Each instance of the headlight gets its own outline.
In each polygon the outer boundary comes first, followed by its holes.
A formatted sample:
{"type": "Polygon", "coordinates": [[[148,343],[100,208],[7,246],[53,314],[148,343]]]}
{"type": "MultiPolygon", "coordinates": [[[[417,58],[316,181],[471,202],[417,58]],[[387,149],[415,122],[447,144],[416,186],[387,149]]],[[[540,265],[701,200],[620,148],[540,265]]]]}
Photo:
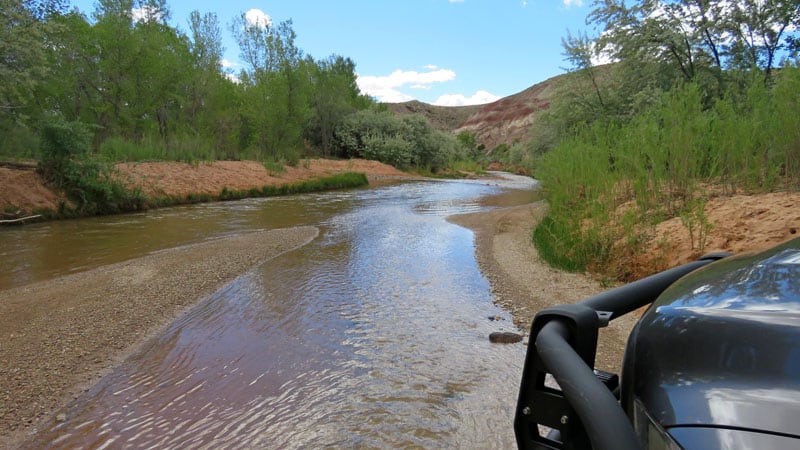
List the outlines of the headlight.
{"type": "Polygon", "coordinates": [[[639,399],[634,400],[634,428],[644,448],[650,450],[682,450],[682,448],[659,424],[655,422],[639,399]]]}

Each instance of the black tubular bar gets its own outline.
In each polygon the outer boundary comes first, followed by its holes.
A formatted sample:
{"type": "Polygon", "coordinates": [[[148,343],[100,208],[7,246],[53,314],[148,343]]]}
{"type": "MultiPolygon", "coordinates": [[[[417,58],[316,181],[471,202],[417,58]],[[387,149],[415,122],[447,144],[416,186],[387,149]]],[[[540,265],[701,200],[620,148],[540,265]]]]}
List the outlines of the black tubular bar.
{"type": "Polygon", "coordinates": [[[599,311],[611,312],[610,321],[653,302],[666,288],[683,276],[701,267],[730,255],[726,253],[715,253],[704,256],[698,260],[658,273],[642,279],[582,300],[578,303],[599,311]]]}
{"type": "Polygon", "coordinates": [[[609,449],[628,450],[640,450],[639,441],[625,413],[613,395],[571,347],[568,342],[569,333],[567,327],[557,319],[546,324],[536,338],[535,345],[541,359],[558,383],[565,397],[581,420],[593,448],[597,450],[609,449]]]}

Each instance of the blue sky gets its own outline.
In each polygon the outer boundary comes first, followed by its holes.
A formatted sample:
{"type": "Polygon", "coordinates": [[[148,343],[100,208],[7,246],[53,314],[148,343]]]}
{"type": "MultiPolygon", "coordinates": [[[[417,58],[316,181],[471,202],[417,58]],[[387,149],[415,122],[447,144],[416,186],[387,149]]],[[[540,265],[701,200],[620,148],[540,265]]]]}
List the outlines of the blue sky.
{"type": "MultiPolygon", "coordinates": [[[[416,99],[427,103],[449,105],[484,103],[513,94],[564,71],[561,40],[568,29],[573,33],[586,30],[585,21],[589,0],[286,0],[227,0],[223,2],[204,0],[166,0],[172,14],[171,24],[186,31],[188,14],[193,10],[216,13],[222,23],[226,61],[235,73],[239,70],[239,52],[228,26],[236,15],[256,9],[277,23],[291,18],[299,47],[315,58],[324,58],[332,54],[347,56],[355,61],[361,89],[381,101],[394,102],[416,99]]],[[[79,0],[72,3],[89,16],[94,9],[95,0],[79,0]]]]}

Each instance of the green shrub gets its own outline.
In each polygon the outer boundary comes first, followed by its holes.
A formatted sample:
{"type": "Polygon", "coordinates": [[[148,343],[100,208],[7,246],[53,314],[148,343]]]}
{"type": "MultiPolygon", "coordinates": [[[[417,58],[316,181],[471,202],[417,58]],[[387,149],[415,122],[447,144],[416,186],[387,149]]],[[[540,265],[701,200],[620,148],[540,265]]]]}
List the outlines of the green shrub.
{"type": "Polygon", "coordinates": [[[387,111],[364,110],[351,114],[339,123],[335,129],[332,144],[335,153],[352,158],[355,157],[376,160],[404,169],[415,167],[428,167],[434,172],[446,166],[449,161],[463,157],[466,152],[458,145],[455,137],[433,129],[423,116],[417,114],[397,116],[387,111]]]}
{"type": "MultiPolygon", "coordinates": [[[[138,190],[128,191],[122,184],[115,180],[111,165],[91,156],[89,152],[91,136],[86,125],[79,122],[68,122],[56,117],[43,125],[41,133],[41,157],[38,169],[45,179],[59,189],[63,190],[71,201],[76,205],[75,215],[108,214],[141,209],[145,207],[146,197],[138,190]]],[[[67,209],[66,204],[60,209],[67,209]]]]}
{"type": "Polygon", "coordinates": [[[231,156],[219,154],[209,139],[186,133],[178,135],[166,142],[159,135],[148,135],[136,141],[120,137],[110,137],[100,144],[98,154],[110,161],[125,161],[130,162],[153,161],[178,161],[190,163],[198,161],[215,161],[221,156],[231,156]]]}

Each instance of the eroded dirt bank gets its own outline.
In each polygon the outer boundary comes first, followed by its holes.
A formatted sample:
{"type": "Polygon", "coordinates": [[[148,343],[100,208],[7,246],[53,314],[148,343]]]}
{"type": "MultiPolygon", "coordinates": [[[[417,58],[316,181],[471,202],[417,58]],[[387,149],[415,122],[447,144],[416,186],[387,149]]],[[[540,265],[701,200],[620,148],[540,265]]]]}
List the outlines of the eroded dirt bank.
{"type": "MultiPolygon", "coordinates": [[[[243,190],[294,183],[346,172],[358,172],[366,174],[372,185],[399,178],[411,178],[412,176],[393,167],[379,162],[360,159],[342,160],[311,159],[300,161],[296,167],[286,166],[285,171],[278,173],[268,171],[263,164],[253,161],[226,161],[204,162],[193,164],[177,162],[118,163],[119,176],[128,186],[140,188],[145,195],[152,196],[166,195],[184,198],[187,194],[201,194],[218,195],[224,187],[233,190],[243,190]]],[[[10,213],[23,212],[17,215],[31,214],[38,209],[57,210],[60,201],[66,201],[64,195],[47,187],[42,179],[32,168],[28,170],[0,167],[0,213],[6,211],[10,213]]]]}
{"type": "Polygon", "coordinates": [[[0,430],[0,448],[13,448],[22,439],[56,418],[57,410],[71,400],[189,307],[255,266],[286,252],[307,244],[319,234],[315,226],[248,233],[158,252],[141,258],[0,292],[0,430]]]}

